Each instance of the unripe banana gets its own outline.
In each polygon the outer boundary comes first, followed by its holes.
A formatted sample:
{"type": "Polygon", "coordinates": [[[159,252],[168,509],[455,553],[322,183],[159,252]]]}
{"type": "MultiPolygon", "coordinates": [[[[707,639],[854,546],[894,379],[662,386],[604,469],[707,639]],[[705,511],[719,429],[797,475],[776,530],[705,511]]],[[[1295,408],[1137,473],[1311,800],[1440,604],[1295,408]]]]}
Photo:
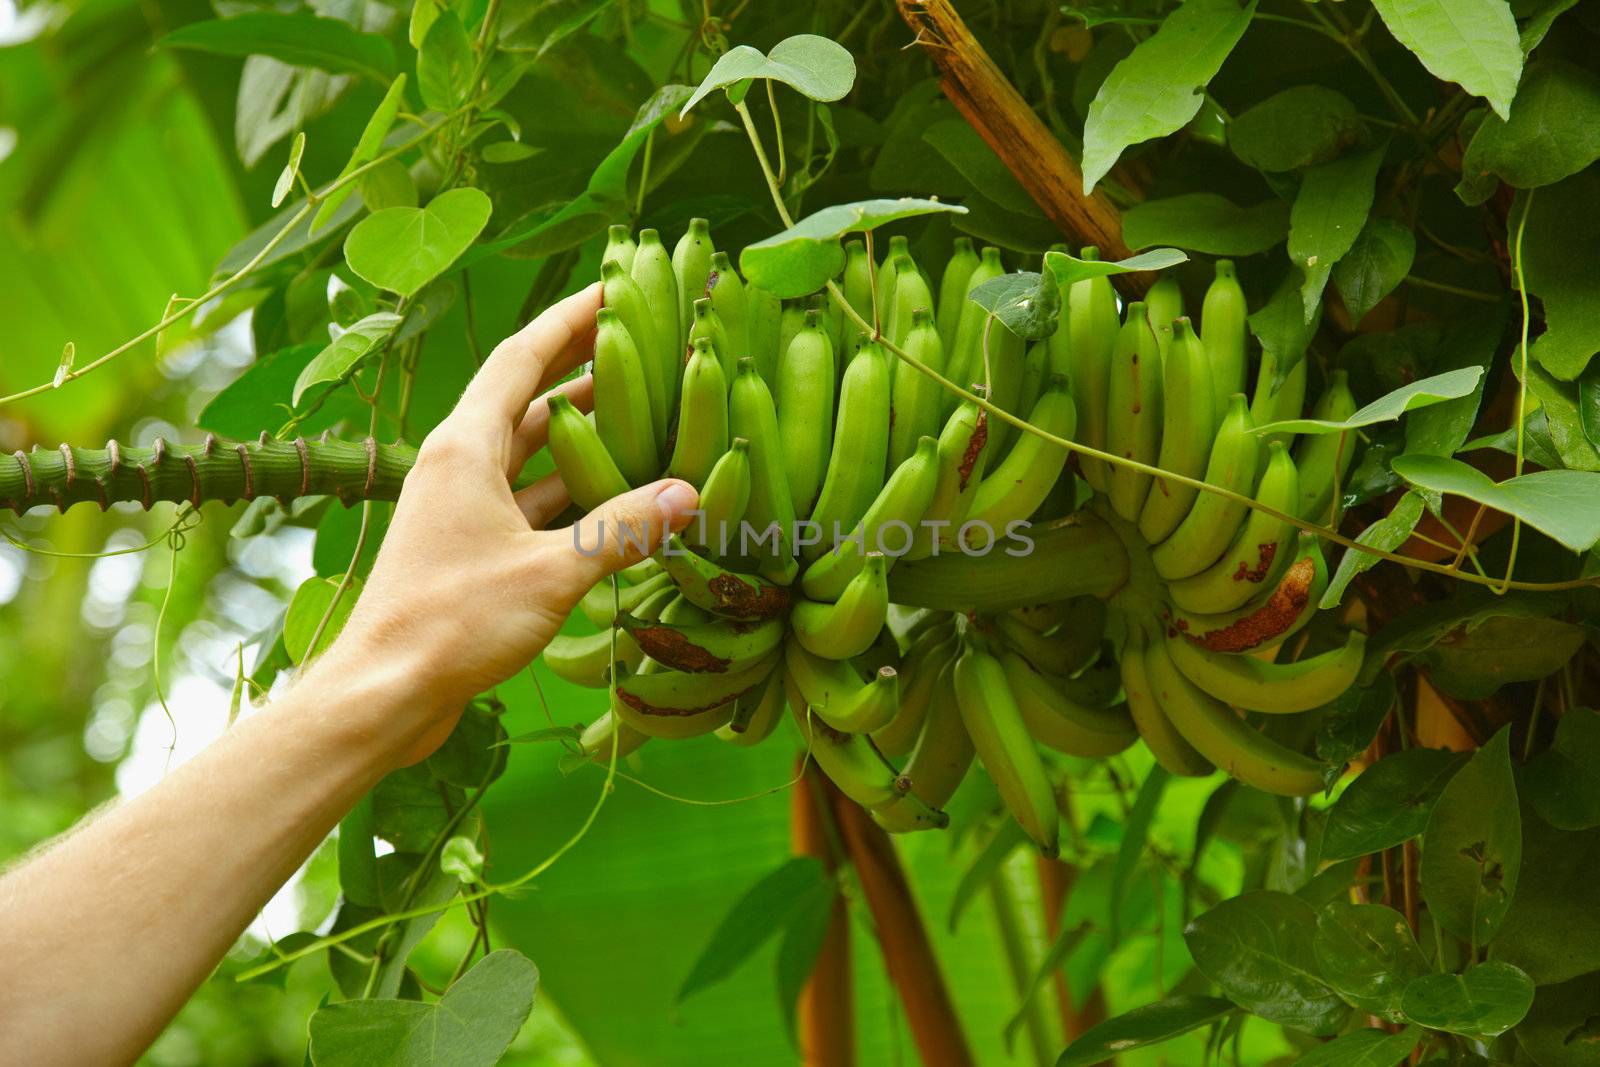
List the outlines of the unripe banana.
{"type": "Polygon", "coordinates": [[[1215,768],[1177,730],[1156,699],[1148,673],[1146,654],[1149,639],[1139,625],[1130,626],[1120,659],[1121,675],[1129,713],[1140,735],[1160,766],[1173,775],[1195,777],[1209,775],[1215,768]]]}
{"type": "Polygon", "coordinates": [[[807,597],[821,601],[836,601],[860,571],[868,553],[901,554],[907,549],[933,498],[939,475],[937,445],[933,438],[924,436],[916,453],[897,468],[864,515],[859,527],[859,537],[850,536],[808,567],[802,576],[801,587],[807,597]]]}
{"type": "Polygon", "coordinates": [[[767,739],[773,733],[785,707],[784,670],[781,664],[772,670],[765,681],[736,700],[734,714],[729,723],[716,731],[718,738],[739,747],[752,747],[767,739]]]}
{"type": "MultiPolygon", "coordinates": [[[[1065,468],[1068,453],[1066,449],[1033,433],[1025,433],[997,468],[985,475],[975,494],[964,525],[977,524],[975,539],[962,538],[958,528],[957,541],[975,549],[990,544],[1008,531],[1013,522],[1027,519],[1042,503],[1065,468]]],[[[1065,378],[1052,378],[1043,395],[1030,412],[1028,420],[1034,427],[1061,438],[1071,439],[1075,429],[1076,407],[1065,378]]]]}
{"type": "Polygon", "coordinates": [[[1203,299],[1200,326],[1200,334],[1207,358],[1214,392],[1214,409],[1219,415],[1227,410],[1232,394],[1244,391],[1245,381],[1248,308],[1243,291],[1238,282],[1232,260],[1217,260],[1214,278],[1203,299]]]}
{"type": "Polygon", "coordinates": [[[1288,749],[1246,723],[1237,712],[1199,689],[1175,667],[1163,642],[1155,640],[1147,650],[1146,667],[1154,692],[1165,713],[1187,741],[1219,769],[1253,788],[1281,796],[1307,796],[1324,791],[1326,765],[1288,749]]]}
{"type": "Polygon", "coordinates": [[[672,262],[680,300],[680,347],[687,346],[689,324],[693,321],[694,302],[707,296],[706,285],[711,266],[711,258],[714,251],[707,220],[703,218],[692,218],[687,230],[674,248],[672,262]]]}
{"type": "Polygon", "coordinates": [[[1174,321],[1184,315],[1184,305],[1181,289],[1176,279],[1169,275],[1157,280],[1145,295],[1146,312],[1164,360],[1174,337],[1174,321]]]}
{"type": "Polygon", "coordinates": [[[674,448],[666,468],[667,475],[688,481],[698,489],[702,487],[716,462],[727,452],[729,439],[728,382],[710,342],[703,337],[696,341],[683,375],[674,448]]]}
{"type": "Polygon", "coordinates": [[[647,352],[641,349],[641,356],[653,360],[668,400],[676,396],[682,372],[684,345],[681,339],[684,328],[679,321],[682,305],[670,255],[663,245],[656,229],[645,229],[640,232],[637,251],[629,270],[630,275],[641,291],[652,316],[655,336],[654,347],[647,352]]]}
{"type": "Polygon", "coordinates": [[[674,592],[674,598],[661,610],[660,621],[673,625],[684,626],[708,624],[718,616],[698,606],[678,592],[675,585],[668,587],[674,592]]]}
{"type": "Polygon", "coordinates": [[[938,478],[932,500],[915,532],[912,548],[906,558],[921,559],[954,545],[956,533],[967,515],[983,475],[983,457],[987,440],[988,414],[972,401],[965,401],[946,421],[937,445],[938,478]]]}
{"type": "Polygon", "coordinates": [[[640,354],[629,332],[617,315],[607,307],[598,311],[593,367],[596,432],[630,485],[639,486],[653,480],[660,470],[650,402],[644,384],[646,375],[640,354]]]}
{"type": "Polygon", "coordinates": [[[672,589],[672,579],[667,573],[656,575],[637,585],[627,585],[619,582],[615,591],[610,580],[603,580],[590,589],[580,601],[580,607],[585,617],[595,626],[604,629],[612,628],[618,610],[637,613],[644,610],[644,605],[662,591],[672,589]]]}
{"type": "Polygon", "coordinates": [[[835,537],[841,537],[855,529],[884,485],[888,447],[891,388],[887,353],[876,342],[863,344],[851,359],[844,376],[827,472],[811,520],[821,526],[821,542],[804,547],[803,556],[809,562],[833,547],[835,537]]]}
{"type": "Polygon", "coordinates": [[[564,394],[553,392],[549,395],[549,447],[554,464],[573,503],[586,512],[629,490],[630,486],[601,440],[595,427],[564,394]]]}
{"type": "Polygon", "coordinates": [[[1311,710],[1334,700],[1353,684],[1362,666],[1366,635],[1353,630],[1344,646],[1316,656],[1286,664],[1274,663],[1249,655],[1228,655],[1210,652],[1176,635],[1167,640],[1167,650],[1178,669],[1201,689],[1220,700],[1246,710],[1268,713],[1293,713],[1311,710]]]}
{"type": "Polygon", "coordinates": [[[636,245],[632,237],[628,226],[621,224],[613,224],[608,229],[608,240],[602,255],[602,263],[614,260],[620,263],[625,270],[630,270],[636,254],[636,245]]]}
{"type": "Polygon", "coordinates": [[[1045,634],[1034,631],[1011,613],[997,615],[993,621],[1000,634],[1003,646],[1020,654],[1037,670],[1067,678],[1090,664],[1098,655],[1104,628],[1103,604],[1094,597],[1085,597],[1073,600],[1080,617],[1045,634]]]}
{"type": "Polygon", "coordinates": [[[792,607],[790,625],[799,644],[814,655],[837,660],[849,659],[865,652],[884,628],[888,615],[887,558],[875,553],[867,557],[860,571],[848,584],[835,602],[800,600],[792,607]]]}
{"type": "MultiPolygon", "coordinates": [[[[937,381],[913,367],[898,365],[901,361],[896,357],[892,378],[891,420],[888,461],[891,471],[911,457],[923,436],[937,436],[941,423],[939,416],[943,391],[937,381]]],[[[911,360],[936,372],[944,370],[944,356],[942,344],[930,310],[920,307],[910,313],[910,324],[903,337],[896,341],[911,360]]]]}
{"type": "MultiPolygon", "coordinates": [[[[1127,306],[1127,319],[1118,334],[1112,357],[1108,386],[1106,452],[1150,465],[1158,462],[1163,422],[1162,360],[1159,345],[1144,304],[1135,301],[1127,306]]],[[[1109,475],[1108,498],[1114,510],[1124,519],[1137,521],[1151,487],[1151,475],[1114,464],[1109,475]]]]}
{"type": "Polygon", "coordinates": [[[716,620],[705,623],[681,625],[640,618],[627,613],[618,615],[617,625],[645,654],[668,669],[690,673],[720,674],[741,671],[769,655],[782,641],[785,628],[782,619],[774,618],[754,623],[741,623],[728,620],[716,620]]]}
{"type": "Polygon", "coordinates": [[[876,307],[879,329],[884,336],[889,335],[899,271],[902,257],[910,261],[908,237],[894,234],[890,239],[887,252],[877,273],[876,284],[876,307]]]}
{"type": "MultiPolygon", "coordinates": [[[[846,258],[840,288],[849,307],[870,326],[875,318],[872,295],[873,267],[863,241],[855,239],[846,243],[846,258]]],[[[837,362],[842,369],[868,334],[839,307],[835,307],[834,314],[839,324],[839,338],[836,344],[837,362]]]]}
{"type": "MultiPolygon", "coordinates": [[[[946,361],[946,377],[957,385],[966,388],[984,381],[984,365],[982,355],[983,331],[990,314],[971,300],[971,293],[982,284],[1005,273],[999,250],[991,245],[982,250],[979,263],[970,274],[953,336],[944,337],[946,361]]],[[[946,393],[942,399],[941,416],[946,417],[955,410],[961,398],[953,393],[946,393]]]]}
{"type": "MultiPolygon", "coordinates": [[[[659,351],[655,322],[645,294],[616,260],[602,265],[602,285],[605,310],[610,312],[630,341],[639,366],[638,396],[632,400],[632,405],[641,407],[649,414],[655,456],[651,465],[659,469],[659,457],[664,449],[668,425],[669,392],[663,365],[649,354],[659,351]]],[[[596,411],[602,406],[598,391],[600,333],[596,335],[596,411]]],[[[628,465],[619,455],[619,466],[632,478],[628,465]]]]}
{"type": "Polygon", "coordinates": [[[728,618],[756,620],[778,616],[788,609],[788,590],[756,575],[739,574],[689,550],[679,535],[673,535],[661,555],[669,578],[689,601],[705,610],[728,618]]]}
{"type": "Polygon", "coordinates": [[[719,556],[726,555],[739,545],[739,532],[749,504],[752,479],[747,440],[741,437],[734,440],[729,450],[717,460],[700,491],[698,509],[701,513],[685,531],[686,539],[696,547],[706,548],[719,556]]]}
{"type": "Polygon", "coordinates": [[[1028,730],[1000,661],[987,652],[970,643],[955,663],[953,678],[960,716],[980,760],[994,782],[1008,811],[1046,857],[1058,854],[1059,815],[1053,788],[1036,745],[1028,730]]]}
{"type": "Polygon", "coordinates": [[[648,660],[639,672],[619,679],[613,687],[611,709],[620,721],[651,737],[684,739],[709,733],[731,721],[735,700],[761,683],[779,661],[781,655],[775,650],[762,659],[740,671],[717,674],[699,674],[668,670],[648,660]]]}
{"type": "Polygon", "coordinates": [[[833,345],[815,310],[804,314],[804,326],[788,344],[777,366],[775,392],[779,446],[786,473],[792,509],[797,516],[809,516],[819,494],[832,449],[833,410],[836,381],[833,345]]]}
{"type": "MultiPolygon", "coordinates": [[[[1106,451],[1106,415],[1112,353],[1120,328],[1116,295],[1108,278],[1096,277],[1075,282],[1068,288],[1066,328],[1069,334],[1068,354],[1073,366],[1069,376],[1076,399],[1080,442],[1098,450],[1106,451]]],[[[1084,477],[1097,492],[1105,492],[1109,482],[1109,469],[1105,462],[1084,457],[1080,464],[1084,477]]],[[[1099,259],[1098,250],[1088,246],[1081,251],[1081,259],[1090,260],[1099,259]]]]}
{"type": "MultiPolygon", "coordinates": [[[[1263,426],[1271,422],[1300,418],[1307,388],[1308,366],[1306,357],[1302,357],[1288,373],[1281,384],[1274,390],[1277,360],[1264,353],[1260,365],[1251,404],[1253,425],[1263,426]]],[[[1262,465],[1265,461],[1264,444],[1286,438],[1284,434],[1272,434],[1263,442],[1262,465]]]]}
{"type": "Polygon", "coordinates": [[[1169,626],[1188,641],[1217,653],[1244,653],[1274,647],[1304,627],[1315,614],[1330,578],[1317,535],[1301,532],[1296,556],[1276,584],[1242,607],[1226,613],[1206,614],[1172,610],[1168,619],[1169,626]]]}
{"type": "MultiPolygon", "coordinates": [[[[1028,345],[1022,363],[1017,412],[1028,412],[1042,394],[1045,383],[1053,373],[1066,373],[1052,371],[1047,343],[1035,342],[1028,345]]],[[[1007,451],[1013,446],[1019,434],[1013,428],[1007,442],[1007,451]]],[[[996,463],[1003,459],[1005,452],[997,452],[994,458],[996,463]]]]}
{"type": "MultiPolygon", "coordinates": [[[[1213,614],[1233,611],[1253,598],[1286,568],[1296,536],[1296,527],[1261,510],[1251,510],[1235,539],[1217,562],[1198,574],[1168,583],[1167,590],[1172,603],[1183,611],[1213,614]]],[[[1295,465],[1281,441],[1273,441],[1269,446],[1269,460],[1256,491],[1255,501],[1285,514],[1292,514],[1299,497],[1299,480],[1295,465]]]]}
{"type": "Polygon", "coordinates": [[[954,239],[952,252],[941,278],[937,307],[936,325],[941,337],[947,341],[954,339],[972,274],[978,265],[979,260],[969,237],[961,236],[954,239]]]}
{"type": "MultiPolygon", "coordinates": [[[[1333,502],[1352,461],[1356,446],[1355,434],[1347,431],[1304,436],[1295,446],[1295,458],[1301,475],[1299,499],[1295,512],[1300,517],[1314,522],[1332,525],[1334,521],[1333,502]]],[[[1355,399],[1349,388],[1347,371],[1336,370],[1314,408],[1312,418],[1329,421],[1344,421],[1356,411],[1355,399]]]]}
{"type": "Polygon", "coordinates": [[[933,296],[928,285],[910,256],[907,254],[899,257],[895,274],[895,284],[888,319],[884,327],[885,336],[897,347],[903,347],[913,325],[913,315],[920,310],[927,312],[930,329],[936,329],[933,323],[933,296]]]}
{"type": "MultiPolygon", "coordinates": [[[[1047,361],[1048,373],[1066,375],[1070,379],[1076,369],[1072,351],[1072,341],[1073,335],[1069,320],[1070,316],[1069,287],[1064,285],[1050,272],[1056,284],[1060,308],[1056,330],[1044,340],[1047,351],[1047,361]]],[[[1051,250],[1065,252],[1065,245],[1054,245],[1051,250]]]]}
{"type": "Polygon", "coordinates": [[[608,629],[585,635],[559,635],[550,641],[541,654],[544,663],[556,676],[572,684],[588,688],[607,688],[614,664],[629,672],[637,670],[645,655],[629,635],[608,629]]]}
{"type": "Polygon", "coordinates": [[[894,717],[898,699],[898,672],[892,667],[880,668],[866,681],[851,662],[810,653],[798,642],[791,640],[784,646],[787,675],[805,704],[830,728],[849,734],[867,734],[884,726],[894,717]]]}
{"type": "Polygon", "coordinates": [[[751,490],[746,519],[760,542],[751,546],[762,563],[762,572],[786,581],[792,580],[793,556],[792,544],[795,516],[774,403],[768,386],[756,370],[753,359],[745,356],[739,363],[730,398],[731,431],[750,442],[751,490]]]}
{"type": "Polygon", "coordinates": [[[707,287],[712,306],[723,323],[735,360],[751,355],[749,327],[750,321],[749,309],[743,283],[735,270],[727,253],[719,251],[712,255],[712,273],[708,276],[707,287]]]}
{"type": "MultiPolygon", "coordinates": [[[[1247,505],[1208,491],[1202,491],[1177,529],[1151,551],[1151,560],[1160,576],[1169,581],[1199,573],[1220,558],[1238,530],[1247,505]]],[[[1251,493],[1256,482],[1258,454],[1262,450],[1242,394],[1235,394],[1220,426],[1207,463],[1205,482],[1243,496],[1251,493]]]]}
{"type": "Polygon", "coordinates": [[[942,663],[932,685],[927,713],[901,774],[901,779],[910,783],[908,796],[873,812],[874,819],[892,833],[939,828],[944,822],[926,819],[925,810],[939,811],[951,799],[970,767],[975,754],[973,744],[963,721],[954,689],[954,659],[942,663]]]}
{"type": "Polygon", "coordinates": [[[844,732],[834,729],[808,708],[791,672],[785,671],[785,684],[787,702],[810,757],[844,795],[869,810],[888,805],[902,795],[898,775],[884,763],[865,735],[844,732]]]}
{"type": "Polygon", "coordinates": [[[777,366],[782,350],[779,345],[782,322],[782,300],[770,291],[754,285],[746,285],[744,290],[747,304],[749,341],[752,355],[756,361],[758,371],[771,387],[775,387],[777,366]]]}
{"type": "Polygon", "coordinates": [[[908,651],[900,670],[899,702],[892,721],[873,733],[873,742],[887,757],[898,758],[912,751],[922,733],[938,680],[953,663],[959,644],[954,632],[948,626],[930,631],[908,651]]]}
{"type": "Polygon", "coordinates": [[[1086,706],[1071,699],[1054,680],[1036,670],[1014,652],[1000,656],[1006,678],[1030,736],[1036,741],[1064,754],[1089,759],[1109,757],[1125,750],[1138,739],[1139,734],[1124,708],[1103,709],[1086,706]]]}
{"type": "Polygon", "coordinates": [[[722,366],[725,377],[731,382],[736,372],[734,350],[721,320],[713,308],[710,298],[701,298],[694,301],[692,309],[692,320],[689,327],[688,344],[691,351],[694,345],[703,340],[708,341],[722,366]]]}
{"type": "MultiPolygon", "coordinates": [[[[1205,472],[1219,413],[1213,410],[1214,393],[1203,347],[1191,330],[1187,319],[1180,318],[1174,325],[1174,337],[1164,359],[1163,372],[1162,427],[1157,465],[1163,470],[1191,478],[1201,478],[1205,472]]],[[[1172,533],[1188,513],[1199,490],[1170,479],[1155,477],[1139,516],[1139,531],[1148,544],[1158,544],[1172,533]]]]}
{"type": "Polygon", "coordinates": [[[642,747],[651,738],[623,723],[612,712],[607,711],[583,730],[578,742],[581,755],[588,760],[603,766],[609,765],[614,755],[619,760],[642,747]]]}
{"type": "MultiPolygon", "coordinates": [[[[997,407],[1010,414],[1024,418],[1032,405],[1023,401],[1022,387],[1025,368],[1025,343],[997,317],[990,315],[982,326],[979,347],[979,377],[988,383],[988,399],[997,407]]],[[[992,424],[985,467],[989,469],[997,467],[1018,431],[1011,423],[997,419],[992,424]]]]}

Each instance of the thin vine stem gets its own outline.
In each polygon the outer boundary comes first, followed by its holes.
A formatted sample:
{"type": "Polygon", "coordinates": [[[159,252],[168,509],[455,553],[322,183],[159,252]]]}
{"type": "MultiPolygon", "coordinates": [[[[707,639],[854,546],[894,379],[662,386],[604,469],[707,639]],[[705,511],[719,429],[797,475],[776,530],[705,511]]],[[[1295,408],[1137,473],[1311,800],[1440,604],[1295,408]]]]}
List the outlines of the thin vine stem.
{"type": "MultiPolygon", "coordinates": [[[[1518,222],[1513,251],[1513,267],[1516,279],[1521,317],[1518,351],[1520,369],[1516,413],[1517,430],[1514,477],[1522,476],[1525,460],[1526,409],[1528,381],[1528,347],[1530,328],[1530,311],[1523,264],[1523,241],[1535,191],[1530,188],[1523,201],[1523,209],[1518,222]]],[[[1513,532],[1504,583],[1498,587],[1491,586],[1492,590],[1502,594],[1513,587],[1511,578],[1518,553],[1522,523],[1519,516],[1513,516],[1513,532]]]]}

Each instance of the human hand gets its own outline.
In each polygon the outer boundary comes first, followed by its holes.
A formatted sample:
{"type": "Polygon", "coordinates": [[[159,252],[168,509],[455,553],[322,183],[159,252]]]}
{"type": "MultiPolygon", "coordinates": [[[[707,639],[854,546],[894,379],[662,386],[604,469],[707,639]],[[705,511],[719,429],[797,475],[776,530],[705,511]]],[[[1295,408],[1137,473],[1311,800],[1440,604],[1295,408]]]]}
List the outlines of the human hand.
{"type": "MultiPolygon", "coordinates": [[[[601,287],[598,283],[551,307],[493,351],[448,417],[428,435],[404,484],[395,514],[364,591],[339,638],[311,670],[396,672],[409,704],[394,728],[410,736],[403,764],[423,759],[443,742],[470,698],[510,678],[543,650],[586,591],[604,577],[639,560],[639,550],[614,534],[624,527],[650,534],[645,544],[659,543],[665,529],[681,530],[698,500],[693,486],[679,480],[664,479],[615,498],[580,521],[585,554],[576,550],[573,530],[544,528],[569,504],[567,492],[555,473],[514,494],[510,482],[531,456],[546,444],[549,414],[546,390],[592,354],[601,287]],[[603,549],[592,551],[599,529],[605,532],[603,549]]],[[[558,387],[583,411],[592,406],[592,378],[588,374],[558,387]]]]}

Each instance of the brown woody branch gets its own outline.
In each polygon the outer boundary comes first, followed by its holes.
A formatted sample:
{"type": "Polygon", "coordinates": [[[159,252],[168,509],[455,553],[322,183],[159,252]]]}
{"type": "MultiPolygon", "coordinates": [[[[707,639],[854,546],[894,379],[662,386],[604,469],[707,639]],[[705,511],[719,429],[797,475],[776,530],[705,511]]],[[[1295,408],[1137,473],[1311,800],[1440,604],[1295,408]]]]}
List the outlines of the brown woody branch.
{"type": "MultiPolygon", "coordinates": [[[[798,1032],[802,1062],[807,1067],[854,1067],[856,1062],[853,987],[847,905],[842,894],[834,898],[830,920],[813,970],[802,989],[797,1008],[798,1032]]],[[[840,863],[836,829],[828,824],[833,818],[823,786],[823,775],[802,756],[802,776],[790,792],[791,851],[798,856],[816,856],[831,876],[840,863]]]]}

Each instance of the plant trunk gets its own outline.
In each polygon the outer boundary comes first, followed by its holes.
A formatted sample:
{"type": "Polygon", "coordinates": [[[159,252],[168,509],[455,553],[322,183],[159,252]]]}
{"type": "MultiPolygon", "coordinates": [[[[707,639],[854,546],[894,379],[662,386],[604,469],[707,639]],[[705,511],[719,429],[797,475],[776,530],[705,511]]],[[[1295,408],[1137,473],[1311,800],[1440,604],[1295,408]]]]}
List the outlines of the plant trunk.
{"type": "MultiPolygon", "coordinates": [[[[801,991],[797,1007],[798,1033],[802,1063],[807,1067],[854,1067],[856,1062],[853,987],[847,902],[841,893],[834,898],[830,920],[813,969],[801,991]]],[[[803,774],[790,793],[791,851],[798,856],[815,856],[830,875],[835,873],[841,859],[838,829],[830,825],[833,815],[828,805],[820,771],[802,756],[803,774]]]]}

